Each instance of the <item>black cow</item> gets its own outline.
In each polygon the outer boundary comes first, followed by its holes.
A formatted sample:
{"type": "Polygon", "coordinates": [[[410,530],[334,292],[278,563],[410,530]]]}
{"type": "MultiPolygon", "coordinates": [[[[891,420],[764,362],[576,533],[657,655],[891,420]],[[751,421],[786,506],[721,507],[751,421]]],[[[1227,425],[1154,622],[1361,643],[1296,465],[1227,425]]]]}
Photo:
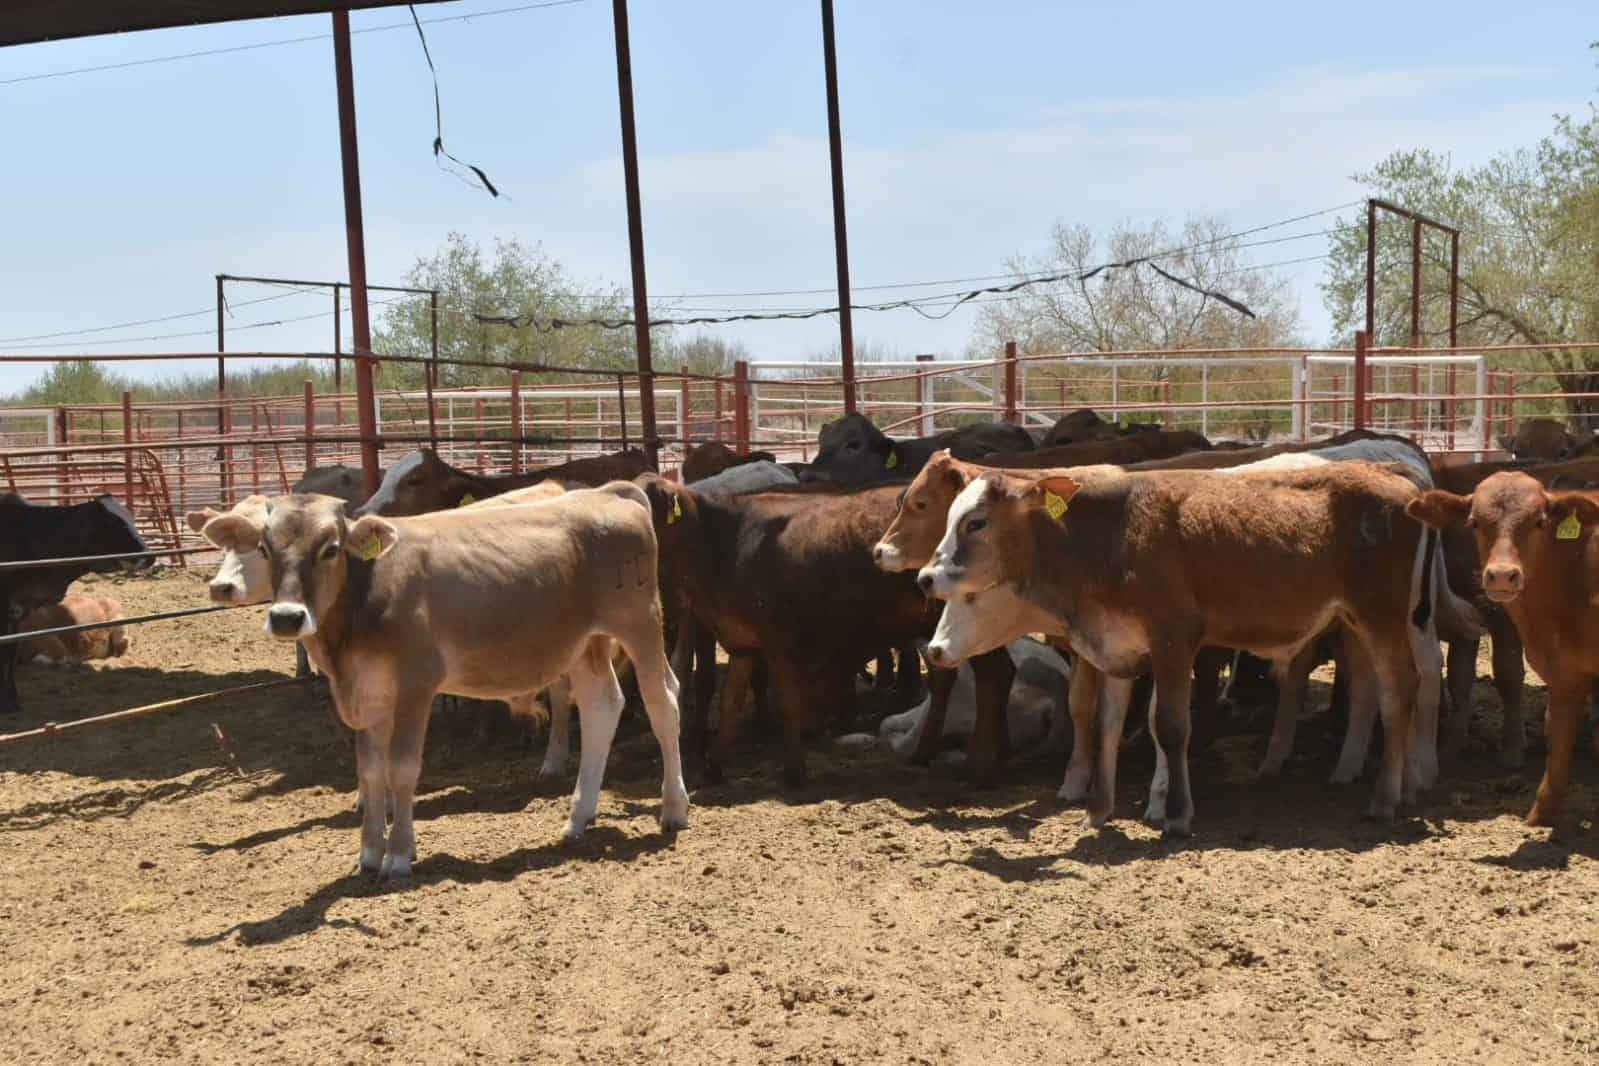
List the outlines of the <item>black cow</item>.
{"type": "Polygon", "coordinates": [[[870,484],[890,479],[913,477],[936,451],[948,448],[956,458],[973,462],[992,452],[1033,450],[1034,440],[1023,427],[1002,423],[975,424],[921,438],[903,439],[889,438],[864,415],[855,412],[821,427],[817,459],[799,473],[802,481],[832,481],[853,485],[870,484]]]}
{"type": "Polygon", "coordinates": [[[1039,447],[1058,446],[1112,438],[1164,428],[1160,423],[1116,423],[1105,420],[1094,410],[1085,407],[1062,416],[1039,440],[1039,447]]]}
{"type": "MultiPolygon", "coordinates": [[[[292,487],[292,493],[297,495],[310,494],[328,495],[344,500],[352,511],[366,502],[368,494],[365,490],[364,478],[362,468],[341,464],[310,468],[292,487]]],[[[383,478],[385,471],[380,469],[378,473],[379,481],[383,478]]]]}
{"type": "MultiPolygon", "coordinates": [[[[138,533],[131,512],[107,494],[73,506],[35,506],[14,493],[0,494],[0,562],[132,553],[148,550],[138,533]]],[[[0,634],[15,635],[21,618],[34,609],[59,603],[73,581],[87,573],[147,568],[151,560],[145,559],[117,563],[78,563],[0,572],[0,634]]],[[[0,644],[0,713],[18,713],[21,707],[15,681],[16,643],[0,644]]]]}

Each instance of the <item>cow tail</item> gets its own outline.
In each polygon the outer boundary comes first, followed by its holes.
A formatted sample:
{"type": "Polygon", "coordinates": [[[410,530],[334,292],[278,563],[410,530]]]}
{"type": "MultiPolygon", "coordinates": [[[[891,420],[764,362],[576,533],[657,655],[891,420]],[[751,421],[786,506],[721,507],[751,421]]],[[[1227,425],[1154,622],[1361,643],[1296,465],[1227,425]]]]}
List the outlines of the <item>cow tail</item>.
{"type": "MultiPolygon", "coordinates": [[[[1441,639],[1447,641],[1463,641],[1479,639],[1485,633],[1485,625],[1481,613],[1469,600],[1456,594],[1447,581],[1444,554],[1441,543],[1433,561],[1434,578],[1437,589],[1437,630],[1441,639]]],[[[1434,530],[1429,530],[1429,534],[1435,538],[1440,535],[1434,530]]]]}

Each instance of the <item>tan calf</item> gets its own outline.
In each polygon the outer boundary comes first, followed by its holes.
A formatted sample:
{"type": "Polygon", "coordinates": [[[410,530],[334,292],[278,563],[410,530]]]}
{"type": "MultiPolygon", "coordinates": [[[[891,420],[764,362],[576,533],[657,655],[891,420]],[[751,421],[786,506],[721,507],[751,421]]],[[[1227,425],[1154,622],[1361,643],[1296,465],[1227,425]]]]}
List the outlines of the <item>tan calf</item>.
{"type": "MultiPolygon", "coordinates": [[[[23,642],[18,655],[19,661],[51,664],[65,664],[118,657],[128,652],[129,643],[124,627],[115,626],[33,638],[23,642]]],[[[122,617],[120,604],[115,599],[77,594],[67,595],[59,604],[38,608],[24,616],[18,627],[18,632],[28,632],[82,624],[111,621],[122,617]]]]}
{"type": "Polygon", "coordinates": [[[581,710],[582,762],[566,837],[577,838],[594,818],[605,761],[624,702],[610,658],[611,640],[619,641],[633,663],[664,764],[662,827],[671,830],[687,824],[688,797],[682,781],[678,734],[677,683],[665,659],[656,571],[656,542],[646,499],[631,483],[616,483],[535,503],[443,512],[391,521],[371,514],[350,522],[341,502],[329,497],[293,496],[271,500],[263,522],[238,514],[220,515],[205,526],[206,537],[223,549],[265,552],[275,599],[267,615],[267,632],[280,639],[299,639],[328,678],[341,720],[359,732],[356,764],[366,796],[388,793],[395,814],[386,833],[383,804],[365,803],[360,868],[394,877],[408,874],[414,854],[412,809],[430,704],[436,693],[505,700],[543,688],[566,673],[581,710]]]}

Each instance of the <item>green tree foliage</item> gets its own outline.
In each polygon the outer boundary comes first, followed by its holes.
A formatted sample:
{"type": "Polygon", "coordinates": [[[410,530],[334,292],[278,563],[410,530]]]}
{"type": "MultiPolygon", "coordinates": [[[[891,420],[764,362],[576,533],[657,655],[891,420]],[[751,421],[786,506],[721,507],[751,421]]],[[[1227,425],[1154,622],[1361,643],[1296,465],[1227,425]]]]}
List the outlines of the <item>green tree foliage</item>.
{"type": "MultiPolygon", "coordinates": [[[[1553,132],[1532,147],[1507,151],[1482,166],[1457,168],[1448,156],[1425,150],[1398,151],[1354,178],[1373,193],[1461,229],[1458,340],[1460,346],[1555,343],[1599,339],[1599,113],[1591,109],[1586,119],[1558,117],[1553,132]]],[[[1380,213],[1376,244],[1374,342],[1382,346],[1410,343],[1410,222],[1380,213]]],[[[1365,326],[1366,223],[1364,217],[1337,225],[1322,290],[1337,333],[1345,336],[1365,326]]],[[[1420,342],[1427,345],[1447,344],[1450,247],[1446,236],[1423,229],[1420,342]]],[[[1562,376],[1539,383],[1572,393],[1599,392],[1599,352],[1545,351],[1496,359],[1497,365],[1556,372],[1562,376]]],[[[1572,419],[1599,412],[1599,403],[1572,396],[1564,404],[1572,419]]]]}

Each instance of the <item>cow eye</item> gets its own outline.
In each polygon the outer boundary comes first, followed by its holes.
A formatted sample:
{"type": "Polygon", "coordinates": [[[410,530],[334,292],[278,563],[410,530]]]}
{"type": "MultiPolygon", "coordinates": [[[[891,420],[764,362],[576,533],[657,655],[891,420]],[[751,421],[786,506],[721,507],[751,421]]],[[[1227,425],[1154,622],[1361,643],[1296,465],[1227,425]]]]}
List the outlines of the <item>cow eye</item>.
{"type": "Polygon", "coordinates": [[[860,441],[851,441],[846,446],[846,450],[851,451],[859,450],[861,446],[860,441]]]}
{"type": "Polygon", "coordinates": [[[986,518],[974,518],[969,523],[967,527],[967,533],[973,533],[978,532],[985,528],[988,524],[986,518]]]}
{"type": "Polygon", "coordinates": [[[270,558],[270,554],[266,543],[264,540],[258,543],[258,551],[263,558],[270,558]]]}
{"type": "Polygon", "coordinates": [[[330,542],[324,546],[320,553],[322,559],[327,560],[335,558],[338,555],[340,548],[337,542],[330,542]]]}
{"type": "Polygon", "coordinates": [[[917,512],[925,511],[926,507],[926,501],[922,500],[917,500],[914,504],[914,510],[919,511],[917,512]]]}

